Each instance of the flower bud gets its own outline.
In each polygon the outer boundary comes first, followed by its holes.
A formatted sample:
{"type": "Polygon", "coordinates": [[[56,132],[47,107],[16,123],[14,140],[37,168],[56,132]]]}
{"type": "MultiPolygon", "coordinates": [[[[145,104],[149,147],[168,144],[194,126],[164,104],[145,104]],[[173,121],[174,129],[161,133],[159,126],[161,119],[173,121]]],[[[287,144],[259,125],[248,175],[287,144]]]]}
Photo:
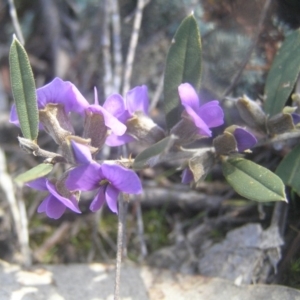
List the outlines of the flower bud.
{"type": "Polygon", "coordinates": [[[47,104],[43,110],[39,110],[39,118],[43,125],[45,130],[53,139],[57,144],[61,145],[64,141],[66,137],[73,134],[74,132],[73,128],[65,111],[62,105],[52,104],[47,104]]]}
{"type": "Polygon", "coordinates": [[[202,138],[207,137],[202,135],[198,134],[199,130],[198,127],[195,125],[193,121],[187,118],[183,118],[171,129],[170,133],[174,135],[178,138],[175,142],[176,145],[183,146],[191,143],[202,138]]]}
{"type": "Polygon", "coordinates": [[[267,124],[268,133],[272,136],[288,132],[294,129],[296,129],[295,128],[292,115],[287,113],[280,113],[268,119],[267,124]]]}
{"type": "Polygon", "coordinates": [[[155,123],[146,115],[142,112],[138,111],[134,113],[133,117],[132,117],[126,121],[127,131],[126,129],[126,134],[127,134],[133,137],[139,141],[144,142],[149,145],[154,144],[159,141],[163,139],[165,136],[165,134],[162,128],[161,128],[155,123]]]}
{"type": "Polygon", "coordinates": [[[234,135],[229,132],[226,132],[226,131],[221,135],[217,136],[213,141],[213,145],[217,154],[220,155],[228,155],[232,153],[237,152],[237,143],[235,138],[234,135]]]}
{"type": "Polygon", "coordinates": [[[246,96],[242,96],[244,97],[238,99],[236,105],[241,117],[245,122],[250,127],[258,129],[264,132],[266,131],[266,115],[258,104],[250,99],[246,96]]]}
{"type": "Polygon", "coordinates": [[[211,170],[215,163],[215,155],[210,151],[205,151],[200,154],[196,155],[190,159],[188,163],[190,171],[192,172],[196,187],[200,184],[199,183],[203,181],[207,175],[211,170]]]}
{"type": "Polygon", "coordinates": [[[84,127],[83,137],[91,140],[91,145],[99,150],[102,148],[105,142],[108,132],[108,128],[105,124],[105,120],[103,114],[95,113],[92,112],[88,110],[86,110],[86,115],[84,127]]]}

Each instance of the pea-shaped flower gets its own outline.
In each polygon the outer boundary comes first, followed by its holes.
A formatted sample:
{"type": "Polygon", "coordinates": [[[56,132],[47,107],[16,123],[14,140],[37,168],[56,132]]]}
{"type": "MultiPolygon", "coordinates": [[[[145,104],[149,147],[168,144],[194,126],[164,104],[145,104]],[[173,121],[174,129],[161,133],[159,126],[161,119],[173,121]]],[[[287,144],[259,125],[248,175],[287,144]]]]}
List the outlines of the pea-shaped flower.
{"type": "Polygon", "coordinates": [[[54,183],[44,177],[42,177],[27,183],[26,185],[34,189],[44,191],[48,191],[49,195],[42,201],[38,208],[38,213],[43,213],[44,211],[49,218],[57,219],[61,217],[67,208],[68,208],[77,213],[81,213],[78,206],[78,202],[75,196],[70,193],[68,197],[63,196],[58,192],[56,187],[54,183]]]}
{"type": "MultiPolygon", "coordinates": [[[[38,88],[36,92],[37,96],[37,103],[39,111],[45,108],[48,104],[62,105],[66,114],[71,112],[75,112],[80,114],[84,114],[84,110],[89,106],[89,104],[79,91],[75,85],[68,81],[64,81],[57,77],[51,81],[51,82],[40,88],[38,88]]],[[[10,122],[15,124],[19,127],[19,122],[15,105],[13,105],[11,110],[10,117],[10,122]]]]}
{"type": "Polygon", "coordinates": [[[92,160],[91,154],[88,148],[85,146],[72,141],[72,143],[75,159],[79,165],[70,171],[66,183],[66,187],[72,191],[89,191],[97,189],[98,190],[96,195],[90,206],[91,211],[96,211],[106,202],[112,212],[117,213],[118,209],[117,203],[119,193],[122,192],[129,194],[140,194],[142,191],[141,181],[134,171],[125,168],[114,163],[112,164],[107,163],[99,164],[92,160]]]}
{"type": "Polygon", "coordinates": [[[107,138],[105,143],[109,146],[118,146],[136,140],[149,144],[153,144],[165,137],[164,132],[157,124],[156,125],[148,115],[149,103],[147,86],[143,85],[134,88],[127,92],[125,98],[118,94],[114,94],[108,97],[102,106],[127,127],[125,134],[121,135],[116,135],[113,131],[107,138]]]}
{"type": "Polygon", "coordinates": [[[184,108],[182,115],[182,120],[176,125],[172,128],[171,133],[175,134],[179,139],[177,143],[182,145],[190,143],[200,138],[207,137],[211,137],[212,135],[210,128],[218,127],[224,123],[224,114],[222,109],[219,104],[219,101],[215,100],[206,103],[202,105],[200,104],[200,100],[194,88],[188,83],[182,83],[178,88],[179,96],[182,104],[184,108]]]}

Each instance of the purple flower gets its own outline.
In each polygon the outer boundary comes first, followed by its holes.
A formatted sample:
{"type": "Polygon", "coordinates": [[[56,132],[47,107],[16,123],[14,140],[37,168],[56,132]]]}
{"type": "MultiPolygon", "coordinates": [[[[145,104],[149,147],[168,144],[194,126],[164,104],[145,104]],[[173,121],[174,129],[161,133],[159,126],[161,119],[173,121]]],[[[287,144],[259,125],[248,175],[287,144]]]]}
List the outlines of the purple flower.
{"type": "MultiPolygon", "coordinates": [[[[75,85],[68,81],[64,81],[57,77],[54,80],[42,87],[37,89],[37,99],[38,109],[44,109],[47,104],[59,104],[63,105],[66,113],[75,112],[83,115],[85,109],[89,106],[89,104],[76,87],[75,85]]],[[[11,109],[10,118],[10,122],[18,126],[19,126],[19,122],[15,105],[13,105],[11,109]]]]}
{"type": "Polygon", "coordinates": [[[233,134],[237,144],[237,148],[238,152],[242,152],[248,149],[251,149],[257,142],[257,140],[254,135],[253,135],[248,131],[242,128],[239,127],[234,130],[233,134]]]}
{"type": "MultiPolygon", "coordinates": [[[[127,93],[125,99],[119,94],[114,94],[108,97],[104,103],[103,107],[120,121],[125,125],[128,120],[133,117],[135,112],[139,111],[148,116],[148,105],[149,107],[148,91],[146,86],[142,85],[134,88],[127,93]]],[[[134,141],[133,137],[127,134],[119,136],[113,133],[107,137],[106,142],[107,146],[117,146],[122,145],[129,142],[134,141]]]]}
{"type": "Polygon", "coordinates": [[[295,113],[293,113],[291,114],[293,121],[294,125],[296,125],[300,123],[300,115],[295,113]]]}
{"type": "Polygon", "coordinates": [[[192,182],[194,178],[192,171],[188,168],[190,167],[186,167],[183,171],[182,174],[182,178],[181,182],[184,184],[188,184],[192,182]]]}
{"type": "Polygon", "coordinates": [[[178,88],[178,90],[182,105],[183,105],[187,114],[191,118],[195,125],[198,129],[198,134],[211,137],[211,132],[210,128],[216,127],[221,125],[224,123],[223,118],[224,118],[224,114],[222,109],[219,105],[219,101],[214,100],[200,106],[200,101],[198,96],[194,88],[188,83],[182,83],[178,88]]]}
{"type": "Polygon", "coordinates": [[[113,133],[114,135],[119,136],[124,134],[126,130],[126,126],[122,123],[124,122],[118,120],[118,117],[111,113],[109,109],[107,109],[104,105],[103,107],[99,105],[97,91],[95,88],[95,104],[93,105],[89,105],[86,109],[86,111],[91,113],[94,114],[99,114],[103,115],[104,121],[105,126],[109,128],[113,133]]]}
{"type": "Polygon", "coordinates": [[[72,191],[80,190],[81,191],[88,191],[98,189],[98,191],[90,206],[91,211],[98,211],[105,201],[112,212],[117,213],[118,211],[117,202],[119,193],[122,192],[130,194],[140,194],[142,191],[141,181],[134,171],[125,168],[116,164],[103,163],[101,165],[92,160],[91,154],[88,148],[72,141],[72,144],[76,161],[79,163],[79,166],[71,170],[66,181],[66,187],[72,191]]]}
{"type": "Polygon", "coordinates": [[[49,194],[42,202],[39,206],[37,212],[41,213],[45,212],[48,217],[55,219],[57,219],[61,217],[65,211],[67,207],[73,211],[77,213],[82,213],[79,209],[77,199],[73,196],[67,198],[59,194],[54,184],[46,178],[43,177],[27,183],[28,186],[37,190],[44,190],[49,192],[49,194]]]}

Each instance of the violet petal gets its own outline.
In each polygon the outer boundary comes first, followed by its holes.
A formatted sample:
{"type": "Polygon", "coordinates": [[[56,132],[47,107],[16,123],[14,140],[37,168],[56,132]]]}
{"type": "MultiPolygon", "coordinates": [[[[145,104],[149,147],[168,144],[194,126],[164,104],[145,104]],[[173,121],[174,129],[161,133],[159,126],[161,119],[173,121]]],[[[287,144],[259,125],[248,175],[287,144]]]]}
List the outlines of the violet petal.
{"type": "Polygon", "coordinates": [[[294,125],[298,125],[296,124],[300,123],[300,115],[295,113],[293,113],[291,114],[293,121],[294,125]]]}
{"type": "Polygon", "coordinates": [[[216,127],[222,125],[224,122],[224,113],[217,100],[214,100],[202,105],[198,110],[197,112],[199,116],[207,125],[210,128],[216,127]]]}
{"type": "Polygon", "coordinates": [[[104,177],[117,189],[120,191],[130,194],[138,194],[142,193],[142,186],[139,178],[135,172],[131,170],[115,164],[107,164],[105,163],[101,165],[101,169],[104,177]]]}
{"type": "Polygon", "coordinates": [[[51,194],[47,196],[40,204],[37,209],[37,212],[40,213],[46,212],[48,202],[51,197],[54,197],[51,194]]]}
{"type": "Polygon", "coordinates": [[[199,98],[194,88],[188,83],[184,83],[179,85],[178,90],[182,105],[185,107],[187,106],[192,108],[195,112],[200,107],[200,103],[199,98]]]}
{"type": "Polygon", "coordinates": [[[236,128],[234,132],[234,136],[236,140],[237,144],[238,151],[241,152],[246,151],[244,150],[250,149],[256,144],[257,140],[254,135],[253,135],[249,132],[246,130],[242,128],[236,128]]]}
{"type": "Polygon", "coordinates": [[[125,144],[131,142],[136,140],[131,136],[127,134],[121,135],[123,136],[118,136],[114,134],[110,134],[106,139],[105,144],[111,147],[124,145],[125,144]]]}
{"type": "Polygon", "coordinates": [[[141,111],[146,115],[148,115],[149,105],[148,91],[147,86],[143,85],[142,86],[138,86],[134,88],[127,92],[126,97],[126,103],[127,109],[132,116],[135,111],[141,111]]]}
{"type": "Polygon", "coordinates": [[[50,193],[56,198],[57,198],[57,201],[60,201],[63,205],[67,207],[73,211],[77,213],[81,213],[81,211],[79,209],[77,200],[73,196],[69,199],[64,197],[57,192],[55,186],[49,181],[47,181],[47,187],[50,193]]]}
{"type": "Polygon", "coordinates": [[[185,108],[188,114],[192,119],[195,125],[198,129],[198,133],[201,135],[208,136],[210,137],[211,135],[211,131],[207,125],[198,115],[191,107],[187,106],[185,108]]]}
{"type": "Polygon", "coordinates": [[[77,162],[81,164],[87,164],[91,162],[92,160],[91,152],[87,146],[74,142],[76,141],[71,140],[71,143],[76,161],[77,162]]]}
{"type": "Polygon", "coordinates": [[[11,108],[9,120],[10,123],[14,124],[19,127],[20,127],[20,125],[17,112],[16,107],[16,106],[14,103],[11,108]]]}
{"type": "Polygon", "coordinates": [[[79,190],[84,191],[88,191],[93,190],[99,187],[99,183],[103,178],[101,174],[100,165],[96,163],[90,163],[90,164],[78,166],[71,170],[70,170],[67,178],[65,182],[66,187],[70,190],[73,191],[79,190]]]}
{"type": "Polygon", "coordinates": [[[101,186],[98,191],[96,195],[90,205],[90,210],[94,212],[100,209],[104,203],[105,201],[105,194],[106,184],[105,186],[101,186]]]}
{"type": "Polygon", "coordinates": [[[46,211],[46,215],[51,218],[55,219],[59,219],[62,216],[66,209],[66,206],[53,196],[51,197],[50,197],[47,203],[46,211]]]}
{"type": "Polygon", "coordinates": [[[118,200],[119,190],[114,187],[113,186],[109,184],[106,189],[105,191],[106,201],[108,206],[112,212],[117,214],[118,212],[118,204],[117,206],[118,200]]]}
{"type": "Polygon", "coordinates": [[[189,168],[188,167],[184,169],[182,173],[182,178],[181,182],[184,184],[187,184],[191,183],[194,179],[193,174],[189,168]]]}
{"type": "Polygon", "coordinates": [[[103,115],[104,119],[105,125],[112,130],[113,133],[120,136],[124,134],[127,128],[127,127],[116,118],[110,113],[105,109],[99,105],[90,105],[88,109],[89,110],[94,113],[98,113],[103,115]]]}
{"type": "Polygon", "coordinates": [[[114,116],[119,119],[119,117],[123,114],[126,109],[125,104],[125,102],[123,98],[120,94],[113,94],[107,98],[104,103],[103,106],[106,110],[114,116]]]}
{"type": "Polygon", "coordinates": [[[34,189],[43,191],[44,190],[48,190],[46,182],[47,182],[47,179],[45,177],[41,177],[41,178],[36,179],[25,184],[28,186],[34,189]]]}
{"type": "Polygon", "coordinates": [[[79,91],[75,85],[68,81],[64,81],[57,77],[46,85],[38,89],[37,88],[37,93],[38,105],[39,109],[44,108],[48,103],[59,104],[63,104],[65,108],[66,114],[72,111],[78,113],[83,114],[85,109],[89,106],[89,104],[79,91]]]}

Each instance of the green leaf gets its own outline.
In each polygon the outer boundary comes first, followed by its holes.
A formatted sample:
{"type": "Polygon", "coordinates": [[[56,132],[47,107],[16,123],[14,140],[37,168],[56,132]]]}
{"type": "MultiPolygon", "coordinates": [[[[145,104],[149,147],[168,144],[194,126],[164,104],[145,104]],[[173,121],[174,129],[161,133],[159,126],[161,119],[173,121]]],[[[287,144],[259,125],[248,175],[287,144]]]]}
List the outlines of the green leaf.
{"type": "Polygon", "coordinates": [[[16,183],[23,184],[29,182],[38,178],[43,177],[47,175],[51,172],[53,168],[53,164],[42,163],[27,171],[19,175],[14,179],[16,183]]]}
{"type": "Polygon", "coordinates": [[[133,165],[133,169],[142,169],[149,166],[151,163],[151,166],[155,165],[159,159],[159,156],[167,152],[173,144],[176,139],[175,136],[171,135],[161,140],[155,144],[143,151],[136,157],[134,162],[133,165]]]}
{"type": "Polygon", "coordinates": [[[288,36],[287,37],[278,52],[274,60],[270,70],[267,77],[265,89],[266,100],[264,104],[265,112],[272,116],[276,114],[281,112],[288,98],[292,92],[298,76],[300,69],[300,30],[298,29],[288,36]]]}
{"type": "Polygon", "coordinates": [[[21,130],[24,137],[31,140],[36,140],[38,133],[38,110],[36,96],[36,91],[34,79],[32,71],[28,57],[26,52],[24,48],[14,36],[10,49],[9,58],[10,72],[12,91],[15,102],[21,130]]]}
{"type": "Polygon", "coordinates": [[[175,35],[168,53],[164,78],[164,108],[166,116],[166,123],[169,130],[180,120],[181,116],[182,108],[178,93],[178,86],[182,83],[188,82],[198,91],[200,87],[201,69],[201,56],[202,50],[201,45],[200,34],[197,23],[193,15],[190,15],[183,20],[175,35]]]}
{"type": "Polygon", "coordinates": [[[248,160],[241,158],[232,158],[223,162],[222,165],[223,174],[228,182],[234,189],[237,193],[246,198],[252,200],[260,202],[279,201],[287,201],[285,193],[285,187],[282,181],[278,176],[267,169],[248,160]]]}
{"type": "Polygon", "coordinates": [[[291,187],[296,191],[299,196],[300,194],[300,145],[298,145],[287,155],[283,159],[278,166],[276,170],[276,174],[282,179],[285,184],[291,187]]]}

